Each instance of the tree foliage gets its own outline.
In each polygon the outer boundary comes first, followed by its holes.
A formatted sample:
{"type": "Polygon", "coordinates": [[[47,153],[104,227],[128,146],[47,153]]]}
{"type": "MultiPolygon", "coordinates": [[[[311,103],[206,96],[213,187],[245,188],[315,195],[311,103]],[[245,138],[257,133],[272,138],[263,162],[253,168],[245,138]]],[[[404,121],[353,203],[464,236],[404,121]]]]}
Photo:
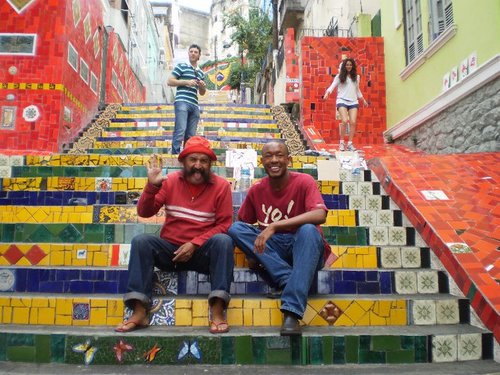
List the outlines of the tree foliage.
{"type": "Polygon", "coordinates": [[[233,29],[234,31],[231,35],[231,43],[236,43],[239,47],[240,57],[245,51],[247,62],[243,67],[239,65],[239,69],[235,69],[230,80],[231,87],[236,88],[240,86],[241,78],[248,85],[252,86],[256,75],[259,71],[265,58],[270,44],[272,40],[272,23],[267,14],[261,11],[257,8],[251,8],[249,12],[249,16],[248,20],[238,13],[235,13],[225,16],[224,21],[225,26],[233,29]]]}

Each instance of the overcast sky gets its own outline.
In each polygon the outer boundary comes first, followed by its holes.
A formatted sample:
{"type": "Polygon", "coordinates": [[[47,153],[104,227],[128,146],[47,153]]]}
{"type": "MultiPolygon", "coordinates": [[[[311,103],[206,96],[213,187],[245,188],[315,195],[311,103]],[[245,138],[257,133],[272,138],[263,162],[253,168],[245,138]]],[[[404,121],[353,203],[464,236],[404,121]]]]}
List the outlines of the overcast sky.
{"type": "MultiPolygon", "coordinates": [[[[186,7],[194,9],[205,12],[206,13],[210,13],[210,9],[212,2],[212,0],[178,0],[178,4],[184,7],[186,7]]],[[[155,2],[160,2],[171,3],[174,1],[172,0],[155,0],[155,2]]]]}

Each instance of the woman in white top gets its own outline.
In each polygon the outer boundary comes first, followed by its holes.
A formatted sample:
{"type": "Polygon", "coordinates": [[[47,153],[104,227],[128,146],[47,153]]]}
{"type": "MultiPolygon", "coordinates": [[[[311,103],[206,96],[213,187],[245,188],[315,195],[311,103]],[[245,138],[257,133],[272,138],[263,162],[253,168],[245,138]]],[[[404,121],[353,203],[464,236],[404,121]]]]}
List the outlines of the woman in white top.
{"type": "Polygon", "coordinates": [[[369,106],[367,102],[364,98],[359,88],[360,77],[357,73],[356,65],[353,59],[348,58],[343,61],[341,65],[340,72],[334,79],[332,83],[325,92],[322,99],[326,99],[334,90],[337,86],[337,92],[336,107],[339,112],[341,118],[339,151],[345,151],[344,139],[348,122],[350,125],[349,138],[347,148],[348,151],[356,151],[352,143],[356,128],[356,121],[359,105],[358,100],[362,99],[365,106],[369,106]]]}

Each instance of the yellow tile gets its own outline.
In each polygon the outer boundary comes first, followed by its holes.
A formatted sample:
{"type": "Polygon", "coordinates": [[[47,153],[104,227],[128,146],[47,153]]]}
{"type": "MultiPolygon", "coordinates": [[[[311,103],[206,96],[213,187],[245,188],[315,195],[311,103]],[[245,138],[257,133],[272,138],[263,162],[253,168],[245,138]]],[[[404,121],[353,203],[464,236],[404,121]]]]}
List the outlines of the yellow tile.
{"type": "Polygon", "coordinates": [[[234,298],[236,299],[231,299],[230,303],[229,304],[229,308],[243,308],[243,299],[239,298],[234,298]]]}
{"type": "Polygon", "coordinates": [[[124,305],[123,300],[117,300],[108,300],[107,311],[107,316],[110,317],[118,317],[121,319],[123,318],[124,310],[124,305]]]}
{"type": "Polygon", "coordinates": [[[308,325],[313,326],[328,326],[328,324],[325,319],[323,319],[320,315],[316,315],[311,321],[308,325]]]}
{"type": "Polygon", "coordinates": [[[261,300],[261,307],[265,309],[275,309],[279,308],[281,303],[279,300],[275,299],[276,300],[271,299],[261,300]]]}
{"type": "Polygon", "coordinates": [[[373,300],[363,300],[360,299],[356,300],[356,303],[365,311],[373,310],[374,306],[377,302],[376,302],[373,300]]]}
{"type": "Polygon", "coordinates": [[[107,317],[107,325],[110,326],[116,326],[122,322],[123,318],[113,317],[107,317]]]}
{"type": "Polygon", "coordinates": [[[63,266],[64,264],[64,260],[65,252],[61,251],[54,251],[50,253],[50,262],[52,266],[63,266]]]}
{"type": "Polygon", "coordinates": [[[71,300],[64,299],[62,298],[58,298],[56,302],[56,315],[71,315],[73,307],[72,302],[71,300]]]}
{"type": "Polygon", "coordinates": [[[11,300],[10,305],[13,307],[30,307],[31,305],[31,298],[11,298],[11,300]]]}
{"type": "Polygon", "coordinates": [[[29,260],[24,257],[23,257],[21,258],[20,258],[16,264],[16,266],[25,266],[29,267],[32,266],[31,262],[29,262],[29,260]]]}
{"type": "Polygon", "coordinates": [[[9,298],[1,297],[0,300],[0,306],[11,306],[11,299],[9,298]]]}
{"type": "Polygon", "coordinates": [[[90,325],[106,325],[107,323],[106,308],[98,307],[97,308],[93,307],[92,306],[90,313],[90,325]]]}
{"type": "Polygon", "coordinates": [[[314,318],[319,313],[309,306],[306,309],[302,320],[307,324],[309,324],[314,318]]]}
{"type": "Polygon", "coordinates": [[[192,320],[191,311],[190,309],[186,309],[178,308],[176,305],[175,314],[175,325],[178,326],[191,326],[192,324],[192,320]]]}
{"type": "Polygon", "coordinates": [[[60,325],[71,326],[72,324],[72,316],[70,315],[56,315],[55,320],[55,325],[60,325]]]}
{"type": "Polygon", "coordinates": [[[350,327],[355,326],[355,322],[352,321],[347,315],[343,314],[335,321],[334,326],[343,326],[350,327]]]}
{"type": "Polygon", "coordinates": [[[329,300],[323,299],[315,299],[317,298],[308,300],[306,311],[309,309],[313,309],[313,311],[318,312],[320,312],[328,301],[329,300]]]}
{"type": "Polygon", "coordinates": [[[10,262],[9,262],[2,256],[0,256],[0,266],[7,266],[11,265],[10,262]]]}
{"type": "Polygon", "coordinates": [[[39,313],[38,324],[50,325],[54,324],[55,320],[55,309],[53,308],[39,308],[39,313]]]}
{"type": "Polygon", "coordinates": [[[176,309],[191,309],[192,305],[192,300],[182,299],[176,299],[175,306],[176,309]]]}
{"type": "Polygon", "coordinates": [[[375,326],[383,326],[387,325],[387,319],[383,317],[381,317],[372,312],[369,312],[370,316],[370,325],[375,326]]]}
{"type": "Polygon", "coordinates": [[[96,266],[100,266],[104,267],[108,265],[108,261],[107,255],[106,253],[98,252],[94,254],[94,259],[93,264],[96,266]]]}
{"type": "Polygon", "coordinates": [[[227,312],[227,316],[228,322],[230,326],[242,326],[243,324],[243,310],[238,308],[236,309],[228,309],[227,312]]]}
{"type": "Polygon", "coordinates": [[[44,298],[33,298],[32,301],[32,307],[48,307],[48,299],[44,298]]]}
{"type": "Polygon", "coordinates": [[[15,324],[29,324],[29,314],[30,308],[26,307],[14,307],[12,313],[12,323],[15,324]]]}
{"type": "Polygon", "coordinates": [[[345,311],[344,309],[344,314],[341,316],[346,316],[350,318],[353,322],[357,322],[359,318],[365,314],[366,310],[361,307],[355,300],[345,311]]]}
{"type": "Polygon", "coordinates": [[[105,299],[97,298],[91,300],[91,307],[94,308],[103,307],[107,307],[107,302],[109,302],[105,299]]]}
{"type": "Polygon", "coordinates": [[[269,326],[271,321],[270,316],[270,309],[255,309],[253,312],[254,322],[253,320],[253,325],[258,326],[269,326]]]}
{"type": "Polygon", "coordinates": [[[12,314],[13,308],[11,307],[5,306],[3,307],[2,308],[2,316],[0,317],[1,321],[1,323],[6,324],[12,323],[12,314]]]}
{"type": "Polygon", "coordinates": [[[75,326],[89,326],[89,320],[74,320],[74,318],[72,321],[72,325],[75,326]]]}
{"type": "Polygon", "coordinates": [[[196,327],[204,326],[208,326],[208,319],[205,317],[193,317],[192,324],[192,326],[198,326],[196,327]]]}
{"type": "Polygon", "coordinates": [[[193,301],[192,312],[193,318],[198,317],[207,317],[208,315],[208,301],[206,300],[195,300],[193,301]]]}
{"type": "Polygon", "coordinates": [[[384,317],[389,317],[391,312],[392,306],[392,301],[379,301],[374,304],[373,310],[372,308],[373,313],[377,315],[386,318],[384,317]]]}
{"type": "Polygon", "coordinates": [[[250,300],[245,300],[243,301],[243,305],[245,309],[253,309],[260,308],[260,302],[262,302],[258,299],[248,299],[250,300]]]}
{"type": "Polygon", "coordinates": [[[282,324],[283,320],[283,315],[280,310],[273,309],[272,311],[271,309],[271,314],[270,319],[271,317],[271,323],[270,321],[271,326],[279,326],[282,324]]]}
{"type": "Polygon", "coordinates": [[[344,267],[349,268],[356,268],[357,266],[357,258],[355,254],[344,254],[346,255],[342,256],[342,262],[344,267]]]}
{"type": "Polygon", "coordinates": [[[406,309],[393,309],[390,316],[389,321],[391,325],[406,325],[408,324],[407,317],[407,313],[406,309]]]}
{"type": "Polygon", "coordinates": [[[38,308],[35,308],[31,307],[29,313],[29,324],[34,325],[39,324],[38,317],[38,308]]]}
{"type": "Polygon", "coordinates": [[[253,324],[253,310],[251,309],[245,309],[244,308],[243,313],[244,326],[252,326],[253,324]]]}
{"type": "Polygon", "coordinates": [[[356,322],[356,326],[369,326],[370,324],[370,312],[366,312],[364,315],[359,318],[356,322]]]}

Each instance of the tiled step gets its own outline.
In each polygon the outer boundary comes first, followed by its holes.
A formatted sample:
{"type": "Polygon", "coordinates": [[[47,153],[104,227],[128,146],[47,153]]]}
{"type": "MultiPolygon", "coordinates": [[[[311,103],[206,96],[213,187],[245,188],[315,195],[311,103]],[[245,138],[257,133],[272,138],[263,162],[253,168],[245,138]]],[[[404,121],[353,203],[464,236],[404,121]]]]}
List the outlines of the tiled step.
{"type": "MultiPolygon", "coordinates": [[[[308,326],[330,326],[333,332],[337,326],[402,326],[469,323],[469,300],[447,295],[413,295],[314,295],[309,297],[306,310],[301,322],[308,326]]],[[[9,293],[0,293],[1,324],[29,324],[91,326],[95,325],[112,326],[119,323],[123,318],[125,307],[121,296],[114,294],[93,294],[81,295],[77,294],[27,293],[16,295],[9,293]]],[[[153,298],[150,321],[151,325],[205,326],[208,321],[208,302],[205,295],[185,296],[166,295],[168,296],[153,298]]],[[[227,319],[231,326],[280,326],[282,322],[281,303],[279,299],[266,298],[261,295],[235,295],[231,300],[227,310],[227,319]]],[[[126,315],[131,314],[130,310],[126,309],[126,315]]]]}
{"type": "MultiPolygon", "coordinates": [[[[79,365],[87,364],[98,365],[164,364],[173,365],[201,364],[220,365],[329,365],[333,364],[350,366],[358,364],[386,364],[403,363],[407,364],[485,360],[493,358],[492,335],[486,331],[466,325],[424,327],[406,327],[403,333],[399,327],[336,327],[334,333],[327,327],[307,327],[302,338],[278,337],[275,329],[254,327],[234,328],[226,335],[210,335],[205,327],[193,328],[188,331],[179,327],[154,327],[125,334],[119,334],[100,327],[58,327],[11,325],[0,325],[1,340],[4,344],[0,350],[1,360],[29,362],[55,362],[79,365]],[[83,345],[88,351],[81,350],[83,345]]],[[[314,372],[314,367],[309,367],[305,372],[314,372]]]]}
{"type": "MultiPolygon", "coordinates": [[[[0,292],[23,293],[46,293],[101,294],[125,294],[127,289],[128,272],[126,268],[58,267],[17,267],[12,269],[0,268],[0,273],[3,279],[8,281],[0,285],[0,292]]],[[[323,295],[331,295],[362,294],[366,295],[407,294],[409,290],[416,294],[448,293],[448,280],[444,273],[434,270],[415,270],[411,271],[389,270],[336,270],[326,269],[319,272],[310,289],[310,294],[323,295]]],[[[155,294],[161,295],[209,294],[210,290],[209,276],[192,271],[175,273],[156,271],[155,276],[155,294]]],[[[260,294],[265,295],[272,292],[265,282],[253,272],[244,268],[236,268],[233,273],[233,280],[230,291],[231,295],[260,294]]]]}

